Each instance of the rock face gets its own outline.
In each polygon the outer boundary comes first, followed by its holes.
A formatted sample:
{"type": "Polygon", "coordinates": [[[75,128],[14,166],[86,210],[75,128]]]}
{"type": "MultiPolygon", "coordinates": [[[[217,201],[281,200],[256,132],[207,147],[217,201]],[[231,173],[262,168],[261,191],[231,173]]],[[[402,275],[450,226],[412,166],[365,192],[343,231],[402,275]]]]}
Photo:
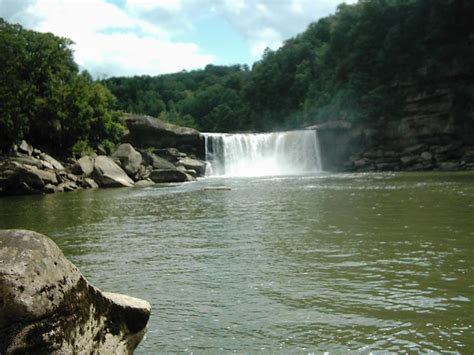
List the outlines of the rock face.
{"type": "Polygon", "coordinates": [[[134,183],[126,173],[111,159],[105,156],[99,156],[95,158],[94,166],[93,177],[100,187],[130,187],[134,185],[134,183]]]}
{"type": "Polygon", "coordinates": [[[133,145],[126,143],[120,145],[117,149],[112,155],[111,157],[120,160],[122,168],[130,177],[135,178],[139,170],[142,163],[142,157],[140,153],[134,149],[133,145]]]}
{"type": "Polygon", "coordinates": [[[143,337],[150,314],[150,306],[148,302],[127,296],[102,292],[88,283],[75,266],[67,260],[54,242],[41,234],[24,230],[0,230],[0,308],[0,354],[35,353],[90,353],[131,354],[143,337]]]}
{"type": "Polygon", "coordinates": [[[126,118],[126,123],[129,130],[129,134],[126,138],[126,142],[131,143],[134,147],[144,148],[148,147],[163,148],[173,147],[187,153],[193,153],[201,157],[204,155],[204,141],[197,130],[190,128],[178,126],[164,122],[154,117],[142,115],[128,115],[126,118]]]}
{"type": "MultiPolygon", "coordinates": [[[[407,87],[401,117],[396,118],[381,117],[377,122],[373,122],[370,126],[364,125],[353,127],[346,125],[323,125],[316,127],[320,141],[323,161],[323,168],[329,170],[371,171],[402,170],[406,171],[427,170],[474,170],[474,162],[470,153],[474,151],[474,112],[461,105],[474,105],[472,100],[464,103],[462,95],[454,90],[444,87],[430,90],[420,91],[415,87],[407,87]]],[[[474,85],[468,84],[464,95],[474,97],[474,85]]]]}

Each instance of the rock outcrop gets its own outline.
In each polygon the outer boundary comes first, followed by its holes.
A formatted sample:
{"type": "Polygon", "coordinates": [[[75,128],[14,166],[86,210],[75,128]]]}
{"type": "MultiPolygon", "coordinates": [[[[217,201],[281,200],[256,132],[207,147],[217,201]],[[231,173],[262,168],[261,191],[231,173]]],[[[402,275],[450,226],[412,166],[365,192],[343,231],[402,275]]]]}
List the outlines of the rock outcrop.
{"type": "Polygon", "coordinates": [[[130,187],[134,185],[133,180],[126,174],[124,170],[117,165],[112,159],[106,156],[96,156],[94,164],[94,170],[92,175],[94,179],[100,187],[130,187]]]}
{"type": "MultiPolygon", "coordinates": [[[[387,171],[452,170],[474,170],[474,117],[465,117],[466,108],[460,109],[459,105],[473,105],[462,101],[459,94],[447,87],[422,91],[413,88],[407,88],[401,118],[381,117],[377,122],[373,122],[369,125],[361,124],[353,127],[348,124],[330,124],[313,127],[317,129],[320,141],[323,160],[323,168],[329,170],[372,171],[387,171]]],[[[471,95],[473,95],[474,87],[471,87],[471,95]]]]}
{"type": "Polygon", "coordinates": [[[126,142],[130,143],[134,146],[140,148],[154,147],[155,148],[166,148],[173,147],[188,154],[192,153],[202,157],[204,153],[204,143],[203,139],[198,131],[194,129],[171,124],[150,116],[140,115],[127,115],[126,122],[129,132],[125,139],[126,142]]]}
{"type": "Polygon", "coordinates": [[[146,301],[122,295],[102,292],[88,283],[75,266],[65,258],[62,252],[53,241],[43,235],[31,231],[21,230],[0,230],[0,308],[0,354],[52,353],[61,354],[84,353],[131,354],[143,337],[150,314],[150,305],[146,301]]]}

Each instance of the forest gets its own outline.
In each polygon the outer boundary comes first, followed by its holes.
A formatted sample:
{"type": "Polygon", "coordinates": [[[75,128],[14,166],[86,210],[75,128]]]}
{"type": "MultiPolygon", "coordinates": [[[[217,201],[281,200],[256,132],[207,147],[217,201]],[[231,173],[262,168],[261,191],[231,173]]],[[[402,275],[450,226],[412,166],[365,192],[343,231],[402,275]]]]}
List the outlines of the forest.
{"type": "Polygon", "coordinates": [[[261,60],[254,63],[251,69],[242,65],[226,66],[207,65],[206,69],[154,77],[144,76],[111,78],[103,82],[118,99],[118,109],[129,112],[144,113],[205,131],[268,131],[295,128],[330,120],[369,121],[381,116],[397,117],[400,113],[401,102],[406,84],[428,88],[438,72],[452,65],[464,67],[473,65],[473,34],[470,22],[474,14],[474,2],[466,0],[443,1],[439,0],[362,0],[354,5],[340,4],[335,14],[311,24],[306,31],[288,40],[276,51],[266,50],[261,60]]]}
{"type": "Polygon", "coordinates": [[[3,147],[25,137],[34,144],[47,145],[66,150],[112,144],[120,139],[123,129],[120,112],[147,114],[174,123],[210,132],[269,131],[296,128],[332,120],[343,120],[369,123],[381,117],[395,119],[401,115],[401,108],[407,86],[423,89],[438,85],[440,74],[448,68],[472,68],[474,36],[471,21],[474,16],[474,2],[467,0],[361,0],[355,5],[340,4],[335,13],[309,25],[303,33],[285,41],[282,47],[276,50],[267,49],[260,60],[249,67],[245,65],[220,66],[209,64],[204,69],[156,76],[113,77],[95,81],[85,72],[80,73],[73,59],[70,40],[48,34],[36,33],[2,21],[0,25],[0,126],[1,139],[3,147]]]}

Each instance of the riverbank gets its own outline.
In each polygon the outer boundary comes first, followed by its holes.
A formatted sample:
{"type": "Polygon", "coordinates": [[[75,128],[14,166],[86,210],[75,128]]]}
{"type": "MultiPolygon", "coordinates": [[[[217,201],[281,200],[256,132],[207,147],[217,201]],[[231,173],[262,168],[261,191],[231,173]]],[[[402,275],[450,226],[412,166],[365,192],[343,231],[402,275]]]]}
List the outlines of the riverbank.
{"type": "Polygon", "coordinates": [[[127,115],[126,123],[128,128],[128,134],[123,137],[123,141],[108,157],[104,151],[98,154],[84,155],[78,159],[68,158],[62,161],[32,146],[25,141],[13,146],[7,154],[0,157],[0,196],[50,193],[74,191],[80,189],[119,187],[145,186],[157,183],[182,182],[192,181],[205,174],[206,163],[198,158],[203,155],[200,133],[193,129],[173,125],[152,117],[140,115],[127,115]]]}
{"type": "Polygon", "coordinates": [[[0,156],[0,196],[12,195],[41,194],[73,191],[83,189],[142,186],[151,185],[156,183],[193,181],[196,177],[204,175],[205,163],[194,156],[190,156],[174,148],[137,150],[130,143],[124,143],[118,146],[114,153],[109,156],[101,155],[86,155],[78,159],[69,158],[64,162],[56,159],[48,154],[33,147],[23,140],[19,145],[13,147],[11,153],[6,156],[0,156]]]}

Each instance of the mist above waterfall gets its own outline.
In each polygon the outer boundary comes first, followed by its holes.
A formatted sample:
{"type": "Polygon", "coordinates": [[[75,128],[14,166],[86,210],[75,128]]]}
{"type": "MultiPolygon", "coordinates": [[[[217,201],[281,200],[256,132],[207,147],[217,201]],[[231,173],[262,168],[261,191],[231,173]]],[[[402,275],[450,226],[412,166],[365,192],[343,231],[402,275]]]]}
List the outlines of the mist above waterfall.
{"type": "Polygon", "coordinates": [[[251,177],[264,176],[299,175],[321,172],[321,160],[317,132],[312,130],[301,130],[284,132],[251,134],[236,134],[204,133],[205,140],[206,158],[208,165],[205,176],[251,177]]]}

